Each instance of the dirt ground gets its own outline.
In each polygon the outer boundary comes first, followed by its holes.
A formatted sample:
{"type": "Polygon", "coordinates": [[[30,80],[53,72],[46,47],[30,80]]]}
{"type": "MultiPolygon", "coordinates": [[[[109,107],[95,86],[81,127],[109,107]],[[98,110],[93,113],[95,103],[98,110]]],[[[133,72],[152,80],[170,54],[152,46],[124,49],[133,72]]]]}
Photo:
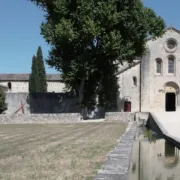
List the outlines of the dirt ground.
{"type": "Polygon", "coordinates": [[[117,143],[120,137],[124,132],[126,128],[126,124],[115,122],[105,122],[101,123],[91,123],[73,124],[35,125],[30,124],[26,125],[0,125],[0,179],[3,180],[92,180],[103,163],[107,154],[117,143]]]}

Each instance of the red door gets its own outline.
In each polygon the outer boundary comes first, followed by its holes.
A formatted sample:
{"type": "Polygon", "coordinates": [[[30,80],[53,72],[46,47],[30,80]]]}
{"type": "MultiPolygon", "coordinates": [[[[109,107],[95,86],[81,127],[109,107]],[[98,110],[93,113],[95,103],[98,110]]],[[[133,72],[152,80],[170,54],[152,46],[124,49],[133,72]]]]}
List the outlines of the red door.
{"type": "Polygon", "coordinates": [[[124,112],[131,112],[131,102],[129,101],[125,101],[124,104],[124,112]]]}

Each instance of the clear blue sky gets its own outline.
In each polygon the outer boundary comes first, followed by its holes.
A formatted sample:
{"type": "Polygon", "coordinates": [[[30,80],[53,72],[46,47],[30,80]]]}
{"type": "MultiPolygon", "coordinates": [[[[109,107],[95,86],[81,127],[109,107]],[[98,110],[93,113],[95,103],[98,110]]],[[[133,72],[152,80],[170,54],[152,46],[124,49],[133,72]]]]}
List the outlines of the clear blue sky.
{"type": "MultiPolygon", "coordinates": [[[[32,3],[27,0],[1,0],[0,9],[0,63],[0,73],[29,73],[31,70],[31,57],[36,53],[38,45],[42,46],[44,57],[47,57],[48,53],[48,45],[40,34],[40,25],[43,20],[43,12],[37,7],[32,3]]],[[[167,25],[168,26],[173,25],[180,30],[180,9],[179,11],[180,4],[180,0],[143,0],[146,6],[153,8],[157,14],[163,17],[167,25]]],[[[46,66],[47,73],[56,73],[55,70],[46,66]]]]}

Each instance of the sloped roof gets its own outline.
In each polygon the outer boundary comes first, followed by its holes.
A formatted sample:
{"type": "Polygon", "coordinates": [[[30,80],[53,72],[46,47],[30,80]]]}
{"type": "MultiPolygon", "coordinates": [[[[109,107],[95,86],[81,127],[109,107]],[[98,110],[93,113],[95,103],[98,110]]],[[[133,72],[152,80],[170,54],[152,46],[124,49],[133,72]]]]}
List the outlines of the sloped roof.
{"type": "Polygon", "coordinates": [[[173,30],[178,33],[180,34],[180,30],[177,29],[173,26],[169,26],[171,27],[166,28],[166,30],[173,30]]]}
{"type": "MultiPolygon", "coordinates": [[[[165,29],[167,32],[168,30],[172,30],[180,34],[180,30],[177,29],[173,26],[171,26],[165,29]]],[[[153,37],[149,37],[148,39],[147,37],[147,41],[151,40],[152,38],[153,37]]]]}
{"type": "MultiPolygon", "coordinates": [[[[28,81],[29,79],[30,74],[0,74],[0,81],[28,81]]],[[[47,77],[47,81],[62,81],[62,77],[61,79],[60,74],[48,74],[46,75],[47,77]]]]}
{"type": "MultiPolygon", "coordinates": [[[[131,68],[139,64],[140,64],[141,60],[136,60],[138,61],[135,61],[131,64],[125,63],[122,67],[120,64],[118,71],[116,75],[118,75],[131,68]]],[[[165,31],[172,30],[180,34],[180,30],[179,30],[172,26],[169,27],[165,29],[167,30],[165,31]]],[[[151,40],[152,38],[151,37],[146,40],[151,40]]]]}
{"type": "Polygon", "coordinates": [[[140,61],[142,60],[136,60],[131,64],[127,64],[121,67],[116,74],[117,75],[121,74],[125,71],[127,71],[127,70],[132,68],[133,67],[134,67],[142,62],[140,61]]]}

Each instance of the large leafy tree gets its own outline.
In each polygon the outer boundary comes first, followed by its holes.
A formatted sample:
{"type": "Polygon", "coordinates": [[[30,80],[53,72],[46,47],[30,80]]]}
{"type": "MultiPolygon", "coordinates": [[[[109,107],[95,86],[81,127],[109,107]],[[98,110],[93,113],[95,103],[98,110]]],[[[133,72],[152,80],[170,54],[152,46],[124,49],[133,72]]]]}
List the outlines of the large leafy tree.
{"type": "Polygon", "coordinates": [[[0,114],[2,114],[6,109],[7,111],[6,97],[4,92],[2,88],[0,88],[0,114]]]}
{"type": "Polygon", "coordinates": [[[36,56],[33,56],[32,60],[31,75],[30,73],[29,84],[29,92],[32,93],[38,92],[38,74],[37,61],[36,56]]]}
{"type": "Polygon", "coordinates": [[[40,46],[39,45],[37,52],[37,57],[36,55],[37,63],[37,70],[38,80],[37,78],[38,82],[38,87],[37,91],[40,92],[47,92],[47,83],[46,74],[44,62],[42,50],[40,46]]]}
{"type": "Polygon", "coordinates": [[[62,77],[68,88],[75,89],[78,95],[80,104],[83,106],[88,107],[94,106],[97,102],[101,105],[104,106],[110,102],[112,98],[112,91],[117,89],[117,81],[116,74],[118,63],[122,63],[125,61],[132,62],[134,57],[143,55],[146,49],[146,38],[150,36],[154,38],[161,36],[164,32],[165,24],[161,17],[158,17],[152,9],[144,7],[143,3],[139,0],[50,0],[30,0],[33,2],[44,10],[45,14],[45,22],[42,23],[41,32],[45,39],[51,46],[49,57],[47,63],[51,66],[62,72],[62,77]]]}

